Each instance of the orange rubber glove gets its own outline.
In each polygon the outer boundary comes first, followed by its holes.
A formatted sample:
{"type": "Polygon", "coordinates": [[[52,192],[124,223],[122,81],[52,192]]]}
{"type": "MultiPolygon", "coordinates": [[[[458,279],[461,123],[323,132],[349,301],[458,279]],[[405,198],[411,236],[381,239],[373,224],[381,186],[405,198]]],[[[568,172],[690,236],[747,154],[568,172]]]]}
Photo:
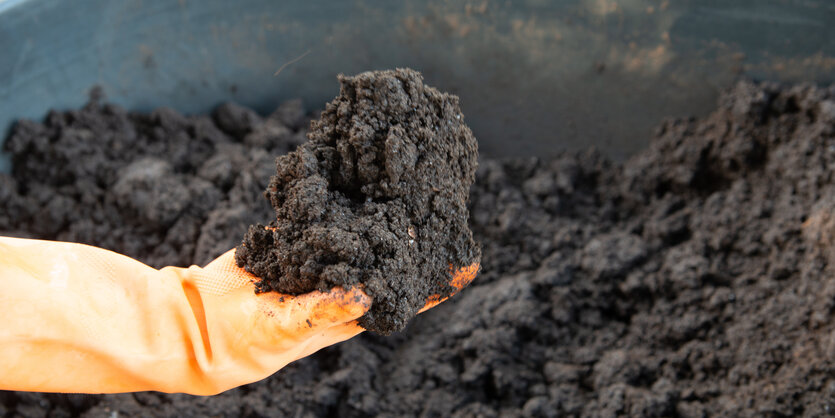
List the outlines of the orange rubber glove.
{"type": "MultiPolygon", "coordinates": [[[[0,237],[0,389],[51,392],[110,393],[151,390],[209,395],[263,379],[289,363],[325,347],[349,339],[364,330],[355,321],[369,309],[372,299],[360,290],[335,288],[327,293],[316,292],[295,296],[272,293],[254,294],[253,276],[235,265],[233,249],[203,268],[192,266],[188,268],[167,267],[158,270],[123,255],[87,245],[0,237]]],[[[451,283],[461,289],[473,279],[479,267],[474,265],[456,272],[451,283]]],[[[424,310],[443,301],[432,297],[424,310]]]]}

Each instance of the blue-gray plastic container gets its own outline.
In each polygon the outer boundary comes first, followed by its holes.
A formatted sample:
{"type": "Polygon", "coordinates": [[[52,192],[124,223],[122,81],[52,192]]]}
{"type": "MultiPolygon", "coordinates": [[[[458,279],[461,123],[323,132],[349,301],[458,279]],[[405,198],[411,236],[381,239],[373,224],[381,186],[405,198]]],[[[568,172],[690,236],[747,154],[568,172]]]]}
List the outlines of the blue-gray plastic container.
{"type": "Polygon", "coordinates": [[[491,156],[546,156],[593,146],[619,160],[647,145],[653,128],[666,116],[702,115],[714,106],[718,92],[743,76],[776,81],[830,83],[835,77],[835,2],[823,0],[743,0],[731,1],[616,0],[501,1],[493,0],[365,1],[167,0],[0,0],[0,132],[5,134],[17,118],[41,119],[50,108],[65,109],[83,106],[93,85],[102,86],[108,100],[131,110],[145,111],[163,105],[188,114],[207,112],[220,103],[231,100],[267,113],[284,100],[301,97],[309,110],[320,108],[338,92],[336,74],[408,66],[423,71],[427,83],[460,96],[463,110],[480,143],[481,153],[491,156]]]}

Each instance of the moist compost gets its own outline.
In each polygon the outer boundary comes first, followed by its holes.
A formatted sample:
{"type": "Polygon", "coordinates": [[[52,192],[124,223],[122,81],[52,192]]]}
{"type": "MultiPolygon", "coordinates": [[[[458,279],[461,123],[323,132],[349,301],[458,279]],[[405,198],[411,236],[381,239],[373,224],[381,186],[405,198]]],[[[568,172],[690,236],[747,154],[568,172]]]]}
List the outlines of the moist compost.
{"type": "Polygon", "coordinates": [[[418,71],[400,69],[392,71],[367,72],[351,77],[339,75],[340,95],[327,105],[320,118],[312,123],[307,142],[291,153],[277,158],[276,171],[265,193],[277,214],[269,226],[258,224],[251,226],[236,253],[237,264],[261,279],[256,285],[258,292],[274,291],[294,295],[337,287],[349,288],[360,285],[372,299],[371,309],[358,321],[363,328],[387,335],[403,329],[431,295],[449,296],[454,289],[449,283],[452,271],[478,262],[479,252],[468,226],[468,197],[477,166],[477,143],[465,123],[456,97],[424,85],[418,71]]]}
{"type": "MultiPolygon", "coordinates": [[[[835,248],[835,177],[835,88],[741,83],[723,95],[714,112],[705,118],[669,120],[660,125],[650,148],[620,165],[593,151],[542,159],[498,159],[482,156],[468,203],[474,240],[482,245],[482,273],[465,291],[411,321],[404,331],[385,338],[368,332],[291,364],[268,379],[208,398],[150,392],[101,396],[0,392],[0,416],[305,416],[657,416],[829,416],[835,406],[835,248]]],[[[210,116],[183,116],[164,108],[148,114],[128,113],[116,106],[94,102],[82,109],[52,113],[41,123],[21,121],[5,144],[13,156],[13,174],[0,176],[0,228],[4,234],[84,242],[112,249],[156,266],[202,264],[239,243],[250,224],[270,222],[277,214],[262,194],[275,170],[275,158],[304,142],[307,119],[298,103],[289,103],[265,118],[237,105],[224,105],[210,116]]]]}

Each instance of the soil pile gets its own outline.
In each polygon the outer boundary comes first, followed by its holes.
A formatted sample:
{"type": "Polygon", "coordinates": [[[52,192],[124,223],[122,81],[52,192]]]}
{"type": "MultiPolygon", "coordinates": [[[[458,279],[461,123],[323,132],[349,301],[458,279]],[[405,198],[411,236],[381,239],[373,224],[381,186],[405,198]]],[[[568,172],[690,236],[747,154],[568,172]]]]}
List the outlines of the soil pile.
{"type": "Polygon", "coordinates": [[[187,117],[165,107],[146,114],[129,113],[119,107],[94,100],[83,109],[64,112],[51,112],[42,123],[19,120],[3,147],[12,154],[12,175],[0,175],[0,229],[7,235],[89,243],[119,252],[154,266],[204,264],[238,244],[248,225],[268,219],[272,211],[261,195],[274,171],[275,155],[286,153],[305,140],[306,119],[299,101],[287,103],[265,119],[252,111],[231,103],[218,107],[212,117],[187,117]],[[239,231],[238,236],[230,236],[228,231],[239,231]]]}
{"type": "MultiPolygon", "coordinates": [[[[30,416],[109,416],[113,414],[171,416],[361,416],[373,415],[474,416],[825,416],[835,409],[835,291],[833,249],[835,238],[835,89],[741,83],[725,95],[714,113],[702,120],[674,120],[662,124],[651,147],[621,166],[593,152],[563,155],[552,159],[482,160],[470,196],[471,229],[482,246],[482,273],[467,290],[411,322],[405,331],[386,338],[367,333],[292,364],[267,380],[208,398],[152,393],[96,396],[0,392],[0,413],[30,416]]],[[[0,176],[0,229],[21,235],[81,241],[114,249],[156,265],[203,263],[218,253],[206,241],[231,249],[250,223],[270,221],[276,215],[260,195],[274,169],[273,156],[301,142],[300,119],[281,112],[264,119],[236,106],[223,107],[212,117],[183,117],[162,109],[150,115],[129,114],[113,106],[94,103],[79,111],[51,114],[43,124],[22,122],[9,142],[15,165],[13,176],[0,176]],[[169,179],[180,187],[160,186],[150,178],[169,179]],[[174,206],[170,196],[187,195],[174,206]],[[204,153],[191,161],[191,151],[204,153]]]]}
{"type": "Polygon", "coordinates": [[[262,279],[257,285],[258,292],[274,291],[295,295],[339,286],[350,287],[360,284],[373,301],[370,311],[358,321],[363,328],[387,335],[403,329],[431,295],[448,296],[455,289],[448,284],[451,277],[450,266],[455,270],[478,262],[478,251],[468,225],[468,196],[477,165],[477,144],[461,113],[457,98],[423,85],[422,76],[413,70],[400,69],[393,71],[368,72],[352,77],[339,76],[342,91],[311,126],[308,141],[296,150],[277,159],[276,169],[266,193],[277,215],[267,228],[260,224],[252,225],[236,252],[237,264],[262,279]]]}

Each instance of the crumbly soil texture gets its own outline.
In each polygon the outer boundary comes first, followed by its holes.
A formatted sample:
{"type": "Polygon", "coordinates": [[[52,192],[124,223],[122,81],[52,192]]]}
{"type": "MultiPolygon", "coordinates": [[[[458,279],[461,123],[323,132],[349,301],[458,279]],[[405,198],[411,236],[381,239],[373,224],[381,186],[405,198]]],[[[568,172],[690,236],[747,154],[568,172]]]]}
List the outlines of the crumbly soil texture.
{"type": "Polygon", "coordinates": [[[252,225],[236,252],[236,263],[261,279],[256,285],[259,292],[273,291],[296,295],[316,290],[325,291],[337,286],[345,288],[360,286],[373,299],[370,311],[358,320],[363,328],[386,335],[402,330],[431,296],[447,297],[452,293],[451,272],[478,262],[479,252],[468,226],[468,199],[477,164],[477,144],[462,116],[456,97],[423,85],[422,76],[414,70],[402,69],[391,71],[366,72],[353,77],[340,76],[341,92],[311,125],[308,142],[276,160],[276,171],[266,191],[277,217],[268,225],[252,225]]]}
{"type": "MultiPolygon", "coordinates": [[[[651,146],[625,163],[613,163],[595,150],[545,159],[498,159],[482,156],[469,197],[470,227],[482,250],[482,272],[468,289],[412,320],[404,330],[387,337],[368,332],[289,365],[270,378],[208,398],[147,392],[104,396],[0,392],[0,415],[42,417],[177,416],[270,416],[583,417],[829,416],[835,409],[835,88],[740,83],[723,95],[714,112],[704,118],[671,120],[660,125],[651,146]]],[[[183,116],[165,108],[143,115],[94,101],[82,109],[52,113],[42,122],[20,121],[5,144],[13,160],[13,173],[0,176],[0,229],[4,234],[83,242],[122,252],[155,266],[201,264],[239,244],[249,225],[276,220],[275,210],[262,195],[276,171],[274,158],[303,144],[309,120],[298,102],[287,103],[265,118],[237,105],[222,105],[211,116],[183,116]]]]}

